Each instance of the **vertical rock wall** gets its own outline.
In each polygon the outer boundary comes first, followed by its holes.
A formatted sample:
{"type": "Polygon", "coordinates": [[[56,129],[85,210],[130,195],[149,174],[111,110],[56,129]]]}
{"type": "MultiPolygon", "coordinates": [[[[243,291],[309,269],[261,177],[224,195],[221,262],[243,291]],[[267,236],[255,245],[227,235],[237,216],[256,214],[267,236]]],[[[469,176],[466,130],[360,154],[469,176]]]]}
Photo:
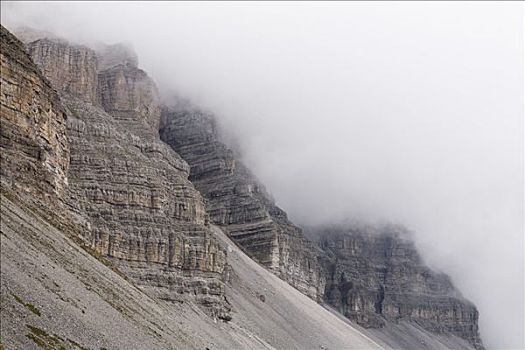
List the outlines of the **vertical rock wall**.
{"type": "MultiPolygon", "coordinates": [[[[49,44],[50,40],[38,40],[28,45],[32,57],[46,72],[51,72],[50,78],[56,89],[60,91],[62,100],[68,112],[67,135],[71,150],[71,161],[68,174],[69,183],[67,203],[88,218],[90,227],[88,240],[96,251],[108,257],[127,275],[153,295],[168,301],[183,302],[188,299],[195,300],[214,316],[229,319],[229,306],[224,297],[224,282],[227,277],[226,256],[207,224],[208,218],[202,197],[188,179],[189,165],[169,147],[159,140],[157,127],[160,116],[157,88],[145,72],[131,65],[117,64],[102,71],[91,65],[91,60],[62,60],[63,52],[73,52],[76,47],[63,42],[49,44]],[[96,92],[98,104],[90,102],[86,93],[83,76],[70,73],[74,71],[85,72],[94,70],[97,74],[96,92]],[[60,70],[45,70],[49,67],[57,66],[57,58],[64,67],[60,70]]],[[[85,57],[96,55],[95,51],[86,48],[85,57]]]]}
{"type": "Polygon", "coordinates": [[[97,87],[98,83],[97,74],[97,57],[94,51],[86,47],[78,45],[72,45],[65,41],[58,39],[51,39],[43,38],[27,44],[27,51],[46,77],[58,91],[66,92],[73,94],[87,102],[97,104],[97,87]]]}
{"type": "Polygon", "coordinates": [[[141,133],[148,132],[154,136],[158,135],[158,129],[160,117],[160,101],[158,92],[156,86],[152,80],[145,72],[131,65],[117,64],[99,72],[98,77],[99,83],[98,88],[100,102],[105,111],[110,114],[116,119],[120,120],[131,126],[136,133],[141,133]]]}
{"type": "Polygon", "coordinates": [[[478,348],[483,348],[478,331],[478,311],[472,303],[462,297],[460,293],[453,285],[447,275],[433,271],[423,263],[409,235],[404,229],[395,227],[375,228],[333,228],[318,229],[315,234],[321,237],[320,244],[325,253],[323,263],[327,273],[325,300],[347,317],[366,327],[380,328],[387,322],[402,320],[414,322],[431,332],[453,334],[465,339],[478,348]]]}
{"type": "Polygon", "coordinates": [[[318,263],[318,248],[303,238],[301,230],[289,221],[285,212],[276,206],[257,179],[249,170],[220,139],[214,116],[191,106],[176,107],[163,109],[160,132],[161,138],[186,160],[191,166],[190,179],[207,200],[207,209],[212,222],[222,227],[234,241],[238,244],[254,259],[268,268],[302,292],[317,300],[321,300],[324,290],[324,276],[318,263]]]}
{"type": "Polygon", "coordinates": [[[21,189],[49,203],[54,202],[63,197],[67,184],[66,174],[69,163],[69,148],[66,136],[66,114],[57,94],[32,61],[25,51],[22,43],[1,26],[1,87],[0,100],[1,110],[0,147],[2,186],[8,186],[15,189],[21,189]]]}

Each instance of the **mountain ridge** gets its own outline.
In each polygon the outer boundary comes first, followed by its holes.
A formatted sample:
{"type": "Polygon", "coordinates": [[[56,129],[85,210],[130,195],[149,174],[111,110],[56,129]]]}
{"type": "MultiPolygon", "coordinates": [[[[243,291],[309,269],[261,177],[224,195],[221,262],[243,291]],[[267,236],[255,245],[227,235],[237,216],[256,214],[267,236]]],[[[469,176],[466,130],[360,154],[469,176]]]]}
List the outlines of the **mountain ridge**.
{"type": "MultiPolygon", "coordinates": [[[[228,244],[224,245],[223,229],[252,258],[312,299],[323,303],[326,276],[320,261],[321,248],[303,237],[301,230],[287,219],[286,213],[273,204],[263,187],[243,165],[232,168],[229,162],[238,163],[231,150],[212,138],[204,138],[204,143],[212,141],[211,151],[219,151],[218,163],[203,164],[214,176],[224,170],[241,169],[241,177],[234,177],[230,184],[232,200],[247,204],[247,211],[237,204],[230,207],[233,220],[222,220],[224,211],[210,210],[206,190],[198,191],[198,174],[191,159],[180,155],[159,139],[158,129],[164,130],[169,119],[161,105],[154,82],[134,64],[138,61],[124,57],[125,64],[113,64],[100,70],[97,66],[99,60],[77,60],[83,57],[101,56],[95,50],[61,41],[52,42],[41,39],[26,44],[32,59],[43,67],[50,81],[59,94],[63,116],[67,115],[67,127],[60,126],[58,135],[67,135],[67,145],[70,149],[62,197],[53,192],[41,197],[64,206],[66,216],[73,210],[77,227],[74,232],[92,252],[107,260],[110,265],[155,302],[169,308],[179,304],[197,308],[204,318],[188,318],[199,324],[204,324],[210,332],[225,338],[222,348],[247,344],[254,348],[265,347],[303,348],[307,344],[298,339],[288,344],[265,333],[264,328],[271,326],[261,320],[239,344],[213,327],[217,320],[235,334],[240,334],[235,313],[246,322],[257,313],[266,296],[262,294],[247,296],[236,291],[235,270],[242,271],[243,266],[228,262],[228,244]],[[235,224],[242,237],[247,226],[266,232],[255,250],[236,239],[231,223],[235,224]],[[59,70],[47,62],[66,52],[71,66],[59,70]],[[249,207],[254,194],[261,195],[259,207],[249,207]],[[227,298],[228,291],[245,302],[241,305],[227,298]],[[97,78],[82,79],[83,73],[93,77],[97,78]],[[210,222],[220,224],[219,232],[210,222]],[[272,218],[269,227],[263,219],[272,218]],[[79,76],[78,65],[85,65],[79,76]],[[77,84],[79,79],[89,84],[77,84]]],[[[320,336],[331,338],[327,343],[342,345],[341,341],[366,342],[363,331],[352,331],[357,326],[339,326],[338,332],[348,331],[351,336],[346,337],[323,328],[320,336]]],[[[20,173],[20,185],[30,179],[26,172],[13,165],[2,171],[2,189],[8,192],[21,190],[18,185],[7,181],[9,174],[20,173]]],[[[22,48],[2,27],[2,49],[11,42],[18,46],[17,55],[23,58],[22,48]]],[[[185,137],[200,136],[199,125],[191,125],[185,137]]],[[[16,58],[7,60],[2,56],[2,67],[16,67],[16,58]]],[[[15,164],[19,156],[14,153],[4,164],[15,164]]],[[[295,303],[289,297],[285,302],[276,304],[281,308],[295,303]]],[[[236,282],[249,286],[249,274],[236,282]]],[[[1,151],[13,149],[11,142],[4,142],[1,151]]],[[[303,333],[312,331],[311,324],[299,327],[303,333]]],[[[269,318],[279,325],[277,309],[269,318]]],[[[312,322],[317,322],[315,316],[298,313],[296,318],[313,317],[312,322]]],[[[4,225],[2,230],[3,240],[11,234],[4,225]]],[[[23,97],[33,98],[35,90],[27,90],[23,97]]],[[[36,183],[30,181],[28,188],[30,198],[36,183]]],[[[11,298],[3,290],[2,297],[12,306],[11,298]]],[[[442,335],[429,333],[428,339],[440,339],[442,335]]],[[[298,324],[299,319],[286,319],[285,323],[298,324]]],[[[299,297],[288,289],[279,286],[282,291],[299,297]]],[[[10,104],[9,100],[2,100],[3,109],[10,104]]],[[[10,140],[10,134],[2,134],[3,140],[10,140]]],[[[437,341],[428,348],[439,348],[437,341]]],[[[2,277],[10,272],[2,268],[2,277]]],[[[264,272],[257,272],[269,282],[264,272]]],[[[388,327],[399,327],[389,321],[388,327]]],[[[42,164],[38,156],[34,164],[42,164]]],[[[309,304],[313,310],[320,305],[309,304]]],[[[4,73],[1,87],[4,93],[4,73]]],[[[12,79],[19,79],[21,75],[13,75],[12,79]]],[[[179,126],[171,130],[182,131],[179,126]]],[[[412,342],[407,335],[407,345],[412,342]]],[[[2,127],[5,117],[2,112],[2,127]]],[[[482,345],[470,343],[478,348],[482,345]]],[[[110,48],[104,54],[111,54],[110,48]]],[[[113,58],[106,61],[115,63],[113,58]]]]}

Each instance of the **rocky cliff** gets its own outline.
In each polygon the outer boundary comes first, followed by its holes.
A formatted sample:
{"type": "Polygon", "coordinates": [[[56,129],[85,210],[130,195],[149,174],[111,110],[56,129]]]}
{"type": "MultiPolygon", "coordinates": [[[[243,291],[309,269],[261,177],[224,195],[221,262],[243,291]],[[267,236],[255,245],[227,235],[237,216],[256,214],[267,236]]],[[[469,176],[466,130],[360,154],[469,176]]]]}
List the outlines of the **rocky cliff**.
{"type": "Polygon", "coordinates": [[[39,38],[26,44],[29,56],[21,43],[2,27],[1,78],[1,181],[2,185],[1,342],[8,349],[61,348],[70,349],[99,348],[166,349],[175,348],[270,349],[368,348],[383,349],[469,349],[482,347],[477,330],[477,311],[453,286],[447,276],[434,273],[423,264],[410,240],[399,230],[325,229],[316,230],[315,237],[323,237],[319,245],[306,239],[300,229],[289,221],[285,212],[278,208],[253,174],[222,141],[213,116],[191,106],[161,109],[156,86],[146,73],[138,68],[134,57],[117,45],[94,50],[55,38],[39,38]],[[303,295],[299,291],[347,316],[340,317],[303,295]],[[61,60],[63,70],[47,60],[61,60]],[[45,70],[48,80],[31,59],[45,70]]]}
{"type": "MultiPolygon", "coordinates": [[[[226,275],[225,253],[213,237],[207,224],[207,215],[202,197],[188,179],[189,167],[174,151],[159,140],[157,128],[160,112],[157,88],[145,72],[130,64],[117,64],[100,71],[97,64],[98,60],[105,61],[104,57],[91,49],[52,39],[42,39],[27,44],[28,52],[59,92],[68,114],[67,135],[71,151],[68,179],[68,204],[87,218],[89,225],[89,236],[85,238],[97,252],[109,258],[127,275],[154,294],[165,300],[180,301],[186,298],[194,298],[214,316],[227,319],[229,307],[224,298],[224,282],[226,275]],[[57,66],[57,60],[61,65],[61,69],[49,69],[57,66]]],[[[104,54],[111,54],[111,50],[103,50],[104,54]]]]}
{"type": "Polygon", "coordinates": [[[100,102],[104,110],[114,118],[123,122],[130,126],[135,133],[147,133],[156,139],[158,135],[158,126],[160,118],[160,101],[156,85],[146,73],[134,66],[127,64],[116,64],[99,72],[98,76],[99,82],[98,89],[100,102]]]}
{"type": "Polygon", "coordinates": [[[384,327],[387,322],[396,322],[403,320],[413,322],[434,333],[454,334],[469,341],[472,345],[479,349],[483,348],[478,331],[478,313],[476,307],[459,293],[447,275],[433,271],[426,266],[420,257],[408,232],[404,228],[391,226],[380,227],[334,226],[329,228],[313,229],[313,236],[320,237],[320,245],[324,252],[323,265],[327,273],[325,300],[344,315],[365,327],[379,328],[384,327]]]}
{"type": "Polygon", "coordinates": [[[66,175],[69,164],[69,147],[66,135],[66,114],[58,96],[24,50],[23,44],[2,27],[1,34],[1,91],[0,98],[2,121],[0,132],[1,138],[0,148],[2,184],[14,189],[22,190],[49,203],[53,203],[56,197],[63,198],[67,185],[67,179],[66,175]]]}
{"type": "Polygon", "coordinates": [[[300,290],[333,306],[343,314],[363,326],[381,328],[388,322],[410,320],[435,333],[452,333],[466,339],[478,348],[482,347],[477,328],[477,310],[471,303],[465,300],[453,286],[447,276],[433,272],[423,264],[410,240],[394,229],[380,233],[355,230],[344,232],[325,230],[315,233],[312,237],[323,237],[318,251],[302,236],[301,231],[288,220],[285,213],[274,204],[262,186],[246,167],[221,140],[214,116],[187,104],[163,109],[160,137],[173,147],[191,166],[190,179],[207,199],[207,207],[212,222],[220,226],[252,257],[271,269],[300,290]],[[305,287],[314,284],[316,289],[305,287]]]}
{"type": "Polygon", "coordinates": [[[325,278],[318,261],[319,253],[317,247],[303,237],[301,230],[289,221],[285,212],[274,204],[264,187],[250,171],[221,140],[214,116],[186,103],[163,108],[160,132],[160,137],[188,162],[191,167],[190,179],[207,200],[207,208],[211,221],[225,230],[232,239],[239,245],[254,259],[268,268],[295,287],[316,300],[322,300],[325,278]]]}
{"type": "Polygon", "coordinates": [[[306,239],[301,230],[287,219],[286,213],[276,206],[261,184],[233,151],[221,141],[221,134],[213,114],[205,112],[183,101],[170,107],[163,108],[160,133],[162,139],[176,150],[191,166],[190,179],[207,200],[207,208],[212,222],[218,225],[253,258],[307,295],[330,305],[350,319],[365,327],[382,328],[388,322],[406,321],[415,323],[432,332],[458,335],[478,348],[482,348],[477,326],[478,314],[475,306],[461,296],[447,276],[430,270],[421,260],[412,242],[405,231],[399,228],[380,229],[376,228],[328,229],[309,229],[308,235],[312,240],[306,239]],[[321,240],[318,246],[311,242],[321,240]]]}
{"type": "Polygon", "coordinates": [[[46,77],[57,90],[69,93],[81,98],[87,102],[97,104],[97,57],[94,51],[84,46],[78,45],[72,45],[64,40],[43,38],[35,41],[27,43],[27,51],[46,77]]]}

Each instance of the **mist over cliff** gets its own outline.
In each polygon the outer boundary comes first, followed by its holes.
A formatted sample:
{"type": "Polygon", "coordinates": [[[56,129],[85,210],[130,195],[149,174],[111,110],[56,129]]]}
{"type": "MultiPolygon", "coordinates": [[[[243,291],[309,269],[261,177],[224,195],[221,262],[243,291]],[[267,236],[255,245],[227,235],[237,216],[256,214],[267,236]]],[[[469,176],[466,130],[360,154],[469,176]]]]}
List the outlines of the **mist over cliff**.
{"type": "Polygon", "coordinates": [[[139,65],[150,73],[164,91],[173,91],[217,113],[223,125],[234,132],[246,161],[296,223],[312,225],[352,218],[373,222],[396,221],[413,229],[418,247],[431,265],[450,274],[458,287],[479,306],[481,331],[488,348],[519,348],[523,346],[524,273],[523,248],[523,4],[404,4],[349,3],[345,4],[309,4],[113,3],[28,4],[2,3],[2,23],[11,28],[23,24],[86,42],[129,42],[139,54],[139,65]]]}

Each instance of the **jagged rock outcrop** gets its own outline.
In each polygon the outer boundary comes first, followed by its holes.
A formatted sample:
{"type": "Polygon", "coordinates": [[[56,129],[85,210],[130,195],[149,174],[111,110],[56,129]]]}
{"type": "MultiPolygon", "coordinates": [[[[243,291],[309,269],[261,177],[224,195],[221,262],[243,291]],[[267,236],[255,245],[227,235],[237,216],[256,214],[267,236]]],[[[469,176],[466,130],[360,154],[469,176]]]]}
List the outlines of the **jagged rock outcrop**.
{"type": "Polygon", "coordinates": [[[97,56],[93,50],[84,46],[78,45],[71,45],[67,41],[59,39],[51,39],[43,38],[26,44],[27,50],[34,62],[38,65],[42,72],[57,90],[73,94],[92,104],[96,104],[98,99],[97,94],[97,87],[98,83],[97,74],[97,56]]]}
{"type": "MultiPolygon", "coordinates": [[[[62,100],[68,112],[67,135],[71,150],[69,173],[68,204],[87,218],[90,226],[90,237],[85,237],[96,251],[108,257],[127,275],[150,292],[164,300],[181,301],[191,297],[204,306],[212,315],[229,320],[229,307],[224,297],[224,281],[227,277],[225,251],[218,244],[207,225],[208,218],[202,197],[188,179],[189,165],[169,147],[159,140],[157,128],[160,111],[156,86],[146,73],[136,67],[119,64],[98,72],[97,85],[100,106],[85,101],[83,85],[68,83],[74,70],[85,71],[93,69],[90,60],[68,60],[60,71],[51,70],[51,80],[56,89],[60,91],[62,100]],[[77,67],[83,63],[89,67],[77,67]]],[[[39,40],[27,45],[34,60],[44,68],[54,66],[56,62],[47,62],[75,49],[66,47],[68,43],[49,44],[50,40],[39,40]]],[[[75,79],[83,80],[78,74],[75,79]]]]}
{"type": "Polygon", "coordinates": [[[408,232],[401,227],[387,226],[381,228],[336,226],[328,228],[315,229],[313,235],[320,237],[320,245],[325,253],[323,263],[327,273],[325,300],[343,314],[363,326],[378,328],[384,326],[386,322],[396,322],[401,320],[413,322],[434,333],[454,334],[468,341],[478,349],[483,349],[478,330],[478,312],[475,306],[463,297],[459,291],[455,288],[447,275],[433,271],[423,263],[408,232]]]}
{"type": "Polygon", "coordinates": [[[324,276],[318,263],[317,247],[304,239],[300,229],[289,221],[285,212],[277,207],[262,185],[250,171],[221,140],[214,116],[186,103],[181,103],[175,106],[163,109],[160,132],[161,138],[186,160],[191,166],[190,179],[207,200],[207,209],[211,221],[219,226],[254,259],[268,268],[302,292],[317,300],[321,300],[324,290],[324,276]]]}
{"type": "Polygon", "coordinates": [[[1,26],[1,87],[0,102],[2,115],[0,133],[1,137],[0,148],[2,185],[27,192],[40,199],[45,199],[47,203],[55,202],[55,197],[61,198],[65,192],[67,184],[66,174],[69,163],[69,148],[66,135],[66,114],[57,94],[24,50],[23,44],[1,26]]]}

